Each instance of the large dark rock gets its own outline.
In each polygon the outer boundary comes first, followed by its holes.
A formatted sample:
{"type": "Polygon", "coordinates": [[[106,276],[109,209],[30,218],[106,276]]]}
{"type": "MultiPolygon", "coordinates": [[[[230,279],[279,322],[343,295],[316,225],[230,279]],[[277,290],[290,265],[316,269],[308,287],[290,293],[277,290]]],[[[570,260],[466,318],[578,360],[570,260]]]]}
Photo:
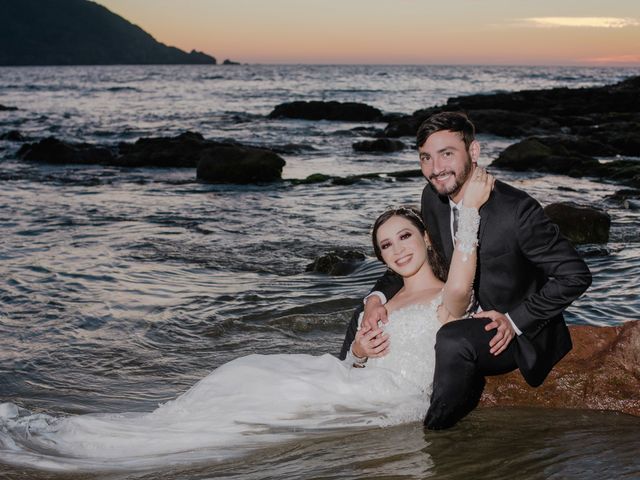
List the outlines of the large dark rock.
{"type": "Polygon", "coordinates": [[[197,168],[197,178],[202,181],[214,183],[234,183],[238,184],[272,182],[281,179],[281,173],[286,161],[271,151],[247,147],[229,146],[220,146],[205,149],[200,153],[197,168]]]}
{"type": "Polygon", "coordinates": [[[119,146],[119,155],[116,162],[118,165],[130,167],[160,167],[183,168],[196,168],[202,152],[208,148],[222,146],[227,144],[203,139],[202,135],[196,132],[185,132],[175,137],[161,137],[141,138],[132,144],[122,142],[119,146]]]}
{"type": "Polygon", "coordinates": [[[257,183],[279,180],[285,161],[273,151],[230,143],[207,140],[198,133],[186,132],[176,137],[141,138],[133,144],[121,143],[116,150],[88,144],[69,143],[50,137],[39,142],[23,145],[17,155],[24,160],[63,164],[96,164],[129,167],[197,168],[197,177],[203,181],[225,183],[257,183]]]}
{"type": "Polygon", "coordinates": [[[586,170],[598,165],[598,160],[571,149],[570,144],[564,143],[560,137],[548,137],[540,138],[532,137],[512,145],[503,150],[491,165],[501,168],[519,171],[531,170],[541,172],[548,172],[579,176],[583,175],[586,170]]]}
{"type": "Polygon", "coordinates": [[[547,205],[544,209],[547,216],[555,223],[559,226],[561,233],[567,237],[574,245],[593,243],[607,243],[609,238],[609,232],[611,221],[609,216],[606,212],[590,207],[582,206],[569,202],[561,202],[547,205]]]}
{"type": "Polygon", "coordinates": [[[340,276],[347,275],[353,272],[361,262],[365,260],[365,256],[362,252],[342,249],[335,249],[315,259],[313,263],[307,266],[306,271],[318,272],[335,276],[340,276]]]}
{"type": "Polygon", "coordinates": [[[371,141],[367,140],[354,143],[352,146],[355,151],[364,152],[377,152],[390,153],[403,150],[405,146],[404,142],[397,140],[386,138],[379,138],[371,141]]]}
{"type": "Polygon", "coordinates": [[[478,110],[488,110],[497,109],[531,114],[549,118],[554,118],[583,115],[591,115],[595,113],[608,114],[612,112],[640,112],[640,77],[633,77],[616,84],[597,87],[579,88],[571,89],[566,87],[538,90],[525,90],[521,91],[491,94],[477,94],[451,98],[447,100],[447,108],[470,112],[478,110]]]}
{"type": "MultiPolygon", "coordinates": [[[[576,89],[560,88],[462,96],[448,99],[446,104],[419,110],[410,115],[401,116],[390,121],[384,131],[385,137],[415,136],[420,124],[432,114],[442,111],[461,111],[466,113],[474,123],[478,133],[493,134],[508,137],[542,136],[564,138],[558,142],[545,141],[546,146],[554,147],[545,152],[539,151],[535,162],[539,171],[580,175],[579,170],[583,168],[581,155],[592,156],[611,156],[622,155],[640,157],[640,75],[612,85],[576,89]],[[559,145],[565,146],[566,151],[560,150],[559,145]]],[[[599,173],[593,171],[589,174],[618,181],[621,177],[627,185],[640,185],[640,177],[637,172],[630,175],[629,165],[615,164],[599,173]]],[[[504,157],[498,160],[508,163],[504,168],[525,169],[526,160],[519,158],[515,164],[504,157]]],[[[528,158],[534,160],[529,151],[528,158]]]]}
{"type": "Polygon", "coordinates": [[[594,140],[585,139],[584,144],[579,137],[571,136],[557,136],[555,137],[532,137],[507,147],[490,165],[508,170],[546,172],[564,174],[579,177],[594,177],[606,180],[614,181],[634,187],[640,187],[640,162],[632,160],[617,160],[601,163],[594,158],[585,155],[580,151],[587,151],[590,147],[595,150],[607,148],[594,140]]]}
{"type": "Polygon", "coordinates": [[[557,122],[552,119],[542,116],[525,112],[494,109],[484,109],[480,110],[474,110],[469,113],[476,128],[476,133],[486,133],[498,135],[506,137],[518,137],[545,134],[549,132],[559,132],[561,127],[557,122]]]}
{"type": "Polygon", "coordinates": [[[387,137],[396,138],[406,136],[410,136],[415,138],[418,129],[422,122],[434,114],[444,110],[439,107],[431,107],[433,108],[422,109],[415,112],[411,115],[400,116],[392,119],[384,129],[384,135],[387,137]]]}
{"type": "Polygon", "coordinates": [[[312,120],[364,121],[380,121],[383,117],[382,112],[378,109],[365,104],[350,102],[343,103],[335,101],[323,102],[325,101],[294,101],[277,105],[269,115],[270,118],[290,118],[312,120]]]}
{"type": "Polygon", "coordinates": [[[114,155],[109,149],[84,143],[74,143],[64,142],[53,137],[48,137],[36,143],[28,144],[24,144],[18,152],[18,156],[24,160],[57,164],[114,164],[114,155]]]}
{"type": "Polygon", "coordinates": [[[189,53],[160,43],[140,28],[95,2],[84,0],[23,0],[17,1],[3,0],[0,4],[0,65],[85,65],[108,64],[216,64],[215,58],[193,50],[189,53]]]}
{"type": "Polygon", "coordinates": [[[504,375],[487,377],[487,384],[479,406],[528,406],[558,408],[609,410],[640,416],[640,323],[637,319],[628,321],[621,327],[569,326],[574,346],[573,350],[555,366],[542,386],[535,388],[527,386],[518,370],[504,375]]]}

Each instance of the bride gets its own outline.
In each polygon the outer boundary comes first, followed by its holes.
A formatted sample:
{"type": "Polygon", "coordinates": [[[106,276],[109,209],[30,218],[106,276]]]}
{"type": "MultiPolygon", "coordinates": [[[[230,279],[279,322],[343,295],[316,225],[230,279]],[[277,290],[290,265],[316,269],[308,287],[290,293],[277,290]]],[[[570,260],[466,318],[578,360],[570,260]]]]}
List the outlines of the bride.
{"type": "Polygon", "coordinates": [[[493,183],[493,176],[478,168],[466,190],[461,211],[455,249],[446,282],[444,269],[430,243],[419,213],[409,208],[388,209],[375,222],[372,233],[373,246],[377,257],[404,279],[404,288],[387,304],[389,323],[377,329],[359,329],[346,360],[342,361],[331,355],[314,356],[301,354],[251,355],[236,359],[218,368],[182,395],[149,413],[95,414],[60,417],[31,413],[11,403],[0,404],[0,461],[52,470],[84,470],[149,467],[160,464],[200,460],[220,460],[243,454],[255,448],[305,435],[337,429],[384,426],[422,420],[428,408],[435,357],[433,345],[438,327],[464,315],[470,303],[475,272],[479,208],[488,199],[493,183]]]}

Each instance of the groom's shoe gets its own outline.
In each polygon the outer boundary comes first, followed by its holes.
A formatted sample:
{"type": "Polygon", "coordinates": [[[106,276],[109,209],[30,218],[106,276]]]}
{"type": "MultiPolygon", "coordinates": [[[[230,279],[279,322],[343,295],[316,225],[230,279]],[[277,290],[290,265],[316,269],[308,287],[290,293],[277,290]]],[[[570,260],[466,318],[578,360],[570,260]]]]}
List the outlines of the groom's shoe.
{"type": "Polygon", "coordinates": [[[424,424],[427,429],[436,430],[451,428],[459,421],[477,407],[485,385],[485,381],[484,377],[478,377],[472,383],[465,393],[455,398],[445,399],[437,390],[434,385],[434,392],[430,407],[424,420],[424,424]]]}

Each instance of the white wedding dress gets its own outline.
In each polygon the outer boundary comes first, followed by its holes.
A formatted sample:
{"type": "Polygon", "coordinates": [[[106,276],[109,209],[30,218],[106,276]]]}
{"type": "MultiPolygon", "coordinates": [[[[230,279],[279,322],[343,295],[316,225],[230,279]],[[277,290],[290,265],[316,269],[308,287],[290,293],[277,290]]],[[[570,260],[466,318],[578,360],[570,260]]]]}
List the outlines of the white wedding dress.
{"type": "Polygon", "coordinates": [[[364,368],[354,368],[349,360],[342,361],[328,354],[317,356],[299,354],[251,355],[234,360],[218,368],[178,398],[162,405],[151,413],[99,414],[58,417],[42,414],[29,414],[11,403],[0,404],[0,461],[46,469],[65,470],[128,468],[144,468],[168,462],[203,460],[221,460],[243,454],[253,449],[307,435],[322,433],[336,429],[384,426],[423,420],[428,407],[435,360],[434,343],[439,324],[436,311],[441,301],[441,295],[428,305],[414,305],[393,311],[385,328],[391,339],[390,352],[384,358],[370,359],[364,368]]]}

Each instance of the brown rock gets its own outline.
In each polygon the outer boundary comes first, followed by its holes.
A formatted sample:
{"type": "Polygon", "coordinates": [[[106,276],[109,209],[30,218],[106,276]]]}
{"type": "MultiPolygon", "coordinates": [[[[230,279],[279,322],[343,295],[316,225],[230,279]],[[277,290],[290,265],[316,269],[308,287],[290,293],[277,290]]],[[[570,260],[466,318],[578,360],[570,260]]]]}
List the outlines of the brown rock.
{"type": "Polygon", "coordinates": [[[480,407],[501,406],[532,406],[558,408],[609,410],[640,416],[640,321],[629,321],[622,326],[614,327],[570,326],[574,348],[563,360],[556,365],[542,386],[535,388],[528,386],[518,371],[503,375],[487,377],[487,384],[480,403],[480,407]]]}

